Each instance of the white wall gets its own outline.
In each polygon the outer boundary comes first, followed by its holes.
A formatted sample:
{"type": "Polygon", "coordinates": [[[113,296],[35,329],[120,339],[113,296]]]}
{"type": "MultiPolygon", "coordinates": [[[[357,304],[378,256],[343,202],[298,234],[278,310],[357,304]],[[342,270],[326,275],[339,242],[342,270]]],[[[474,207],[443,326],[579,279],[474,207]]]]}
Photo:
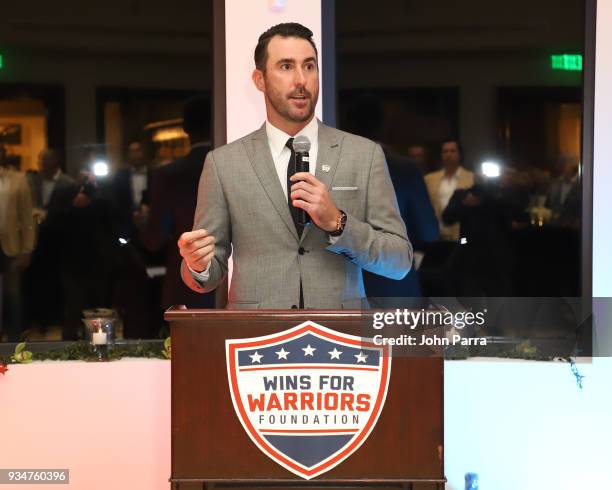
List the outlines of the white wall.
{"type": "Polygon", "coordinates": [[[609,191],[612,187],[612,112],[612,60],[609,55],[612,48],[612,3],[608,0],[598,0],[597,6],[595,104],[594,135],[593,210],[593,295],[597,297],[612,297],[612,255],[609,250],[612,242],[612,223],[610,217],[610,209],[612,205],[612,195],[609,191]]]}
{"type": "MultiPolygon", "coordinates": [[[[479,473],[482,490],[592,490],[609,488],[612,477],[609,443],[612,438],[610,378],[612,374],[612,360],[599,360],[578,367],[586,377],[583,390],[579,390],[567,363],[481,360],[445,362],[445,453],[447,490],[463,490],[463,478],[466,471],[479,473]]],[[[165,490],[169,488],[171,427],[170,420],[170,362],[153,359],[125,360],[108,363],[63,362],[37,362],[27,365],[11,365],[6,375],[0,377],[3,406],[0,428],[4,443],[0,445],[0,462],[4,468],[70,468],[71,482],[65,489],[71,490],[165,490]]],[[[26,485],[7,488],[36,490],[40,486],[26,485]]]]}
{"type": "MultiPolygon", "coordinates": [[[[227,140],[230,142],[259,128],[266,119],[263,95],[257,91],[250,77],[254,68],[253,53],[259,36],[271,26],[284,22],[299,22],[312,30],[315,43],[321,57],[321,0],[291,0],[283,1],[261,0],[226,0],[226,90],[227,112],[227,140]]],[[[317,117],[322,118],[322,110],[323,94],[321,90],[316,111],[317,117]]],[[[324,74],[320,74],[321,81],[324,74]]],[[[321,67],[321,58],[318,66],[321,67]]]]}
{"type": "Polygon", "coordinates": [[[482,490],[591,490],[610,487],[612,480],[609,443],[612,438],[612,391],[609,386],[612,375],[612,359],[599,358],[577,366],[585,377],[583,390],[579,389],[568,364],[563,362],[538,362],[487,360],[453,361],[445,362],[445,470],[448,481],[447,490],[463,490],[465,472],[478,473],[482,490]]]}

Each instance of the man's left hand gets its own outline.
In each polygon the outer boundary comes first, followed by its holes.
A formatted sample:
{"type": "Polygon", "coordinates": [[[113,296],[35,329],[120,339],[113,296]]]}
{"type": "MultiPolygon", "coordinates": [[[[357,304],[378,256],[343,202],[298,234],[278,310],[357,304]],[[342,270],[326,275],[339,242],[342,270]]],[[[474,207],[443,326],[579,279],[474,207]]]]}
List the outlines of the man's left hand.
{"type": "Polygon", "coordinates": [[[313,175],[308,172],[300,172],[293,175],[290,179],[294,183],[291,188],[291,197],[293,206],[302,209],[308,213],[316,226],[327,232],[335,231],[341,214],[328,192],[326,186],[313,175]]]}

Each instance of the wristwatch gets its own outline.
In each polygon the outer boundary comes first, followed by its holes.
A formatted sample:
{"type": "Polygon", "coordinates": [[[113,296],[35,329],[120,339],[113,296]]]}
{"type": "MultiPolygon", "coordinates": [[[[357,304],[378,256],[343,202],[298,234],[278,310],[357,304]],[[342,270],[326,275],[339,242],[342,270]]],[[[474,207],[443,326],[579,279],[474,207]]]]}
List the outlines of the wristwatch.
{"type": "Polygon", "coordinates": [[[329,232],[330,237],[335,237],[339,236],[343,233],[347,220],[347,215],[344,211],[340,210],[340,215],[338,219],[337,218],[336,229],[333,231],[329,232]]]}

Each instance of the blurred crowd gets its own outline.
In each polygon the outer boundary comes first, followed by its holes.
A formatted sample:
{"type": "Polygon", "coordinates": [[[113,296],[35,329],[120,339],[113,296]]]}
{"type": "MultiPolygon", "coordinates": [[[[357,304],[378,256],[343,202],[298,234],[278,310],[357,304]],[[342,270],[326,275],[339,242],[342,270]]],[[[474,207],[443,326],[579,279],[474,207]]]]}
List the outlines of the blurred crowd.
{"type": "Polygon", "coordinates": [[[346,130],[380,142],[384,151],[402,215],[415,250],[415,262],[409,275],[400,282],[365,273],[365,288],[371,304],[386,307],[419,307],[426,303],[424,298],[439,297],[511,297],[580,296],[580,273],[581,187],[579,158],[575,155],[563,155],[550,167],[520,166],[500,159],[466,163],[462,146],[457,137],[440,141],[433,151],[433,145],[415,142],[409,146],[405,155],[399,155],[385,143],[383,129],[384,114],[380,100],[372,96],[362,96],[347,110],[346,130]]]}
{"type": "Polygon", "coordinates": [[[34,330],[45,332],[49,326],[60,325],[62,340],[77,340],[83,336],[82,320],[85,309],[112,308],[121,320],[124,338],[156,338],[167,334],[162,312],[170,306],[183,304],[189,307],[214,307],[214,295],[195,295],[183,285],[179,275],[180,259],[176,245],[179,235],[191,227],[197,198],[197,188],[205,156],[210,148],[210,104],[205,98],[195,98],[186,103],[183,120],[184,131],[190,136],[191,146],[187,155],[161,167],[153,167],[144,141],[133,141],[127,146],[124,162],[112,173],[103,157],[92,150],[85,151],[80,173],[74,178],[62,170],[62,154],[52,149],[41,151],[38,161],[38,171],[25,173],[16,168],[4,145],[0,143],[0,268],[2,294],[0,340],[17,342],[34,330]]]}
{"type": "Polygon", "coordinates": [[[495,160],[483,161],[469,169],[463,159],[463,150],[458,139],[449,139],[442,142],[439,149],[440,168],[424,175],[429,197],[439,225],[439,238],[429,249],[429,260],[423,266],[423,280],[428,282],[428,296],[579,296],[579,249],[581,206],[581,185],[579,175],[579,162],[577,156],[563,156],[551,171],[531,168],[521,169],[495,160]]]}
{"type": "MultiPolygon", "coordinates": [[[[50,325],[61,325],[63,340],[77,340],[82,334],[83,310],[94,308],[113,308],[121,319],[125,338],[154,338],[164,335],[163,311],[171,305],[205,308],[215,308],[214,294],[198,295],[183,285],[179,275],[180,257],[175,243],[182,232],[192,228],[199,179],[205,156],[210,148],[210,105],[205,99],[194,98],[185,105],[183,125],[191,143],[189,154],[164,166],[153,167],[143,141],[132,141],[127,147],[123,164],[108,176],[102,156],[91,150],[85,153],[81,172],[73,178],[62,171],[62,155],[51,148],[40,153],[37,172],[21,173],[0,142],[0,267],[2,294],[0,340],[19,341],[33,329],[43,330],[50,325]]],[[[576,155],[563,155],[552,169],[520,168],[500,161],[466,162],[460,141],[450,138],[443,141],[432,155],[430,145],[413,144],[405,155],[398,155],[381,140],[382,111],[377,104],[362,100],[349,115],[349,131],[376,140],[383,146],[400,209],[416,253],[412,271],[400,282],[365,273],[366,293],[375,307],[399,305],[419,307],[423,297],[476,296],[578,296],[581,202],[580,163],[576,155]]]]}

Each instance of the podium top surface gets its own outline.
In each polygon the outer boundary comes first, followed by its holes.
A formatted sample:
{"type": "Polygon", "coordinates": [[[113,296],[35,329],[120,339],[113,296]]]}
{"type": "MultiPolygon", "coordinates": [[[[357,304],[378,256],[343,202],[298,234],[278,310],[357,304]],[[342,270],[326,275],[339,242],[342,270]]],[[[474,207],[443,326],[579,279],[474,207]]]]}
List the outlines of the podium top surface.
{"type": "Polygon", "coordinates": [[[336,310],[294,309],[279,310],[269,309],[247,309],[239,310],[217,309],[189,309],[177,306],[173,306],[166,311],[164,315],[165,320],[170,321],[179,321],[200,320],[204,318],[231,319],[247,318],[270,319],[309,319],[313,320],[320,319],[338,319],[355,320],[366,317],[371,316],[375,310],[336,310]]]}

